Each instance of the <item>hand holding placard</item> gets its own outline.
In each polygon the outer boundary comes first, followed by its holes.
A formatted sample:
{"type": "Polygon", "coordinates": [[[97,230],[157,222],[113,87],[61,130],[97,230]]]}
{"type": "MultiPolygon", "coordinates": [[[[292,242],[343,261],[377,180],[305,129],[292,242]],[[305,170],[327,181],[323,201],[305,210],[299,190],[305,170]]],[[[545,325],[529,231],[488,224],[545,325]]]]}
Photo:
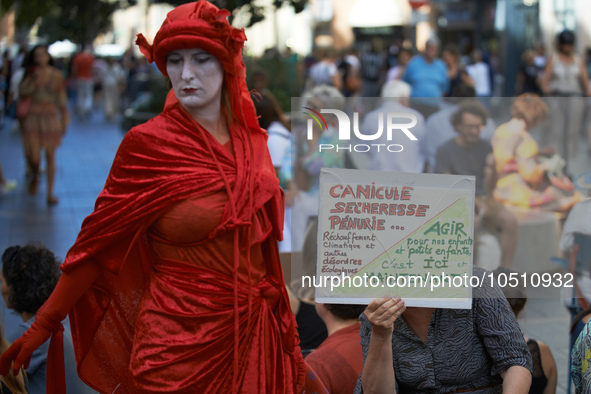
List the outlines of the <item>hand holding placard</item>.
{"type": "Polygon", "coordinates": [[[317,297],[321,302],[352,303],[368,303],[368,299],[383,296],[385,292],[394,296],[402,296],[410,306],[440,306],[444,297],[446,306],[464,307],[471,294],[470,286],[430,286],[429,281],[435,276],[439,284],[445,279],[471,275],[473,238],[474,194],[474,177],[426,174],[411,174],[335,169],[323,169],[321,175],[321,189],[319,219],[317,274],[323,280],[316,283],[330,283],[329,287],[317,287],[317,297]]]}

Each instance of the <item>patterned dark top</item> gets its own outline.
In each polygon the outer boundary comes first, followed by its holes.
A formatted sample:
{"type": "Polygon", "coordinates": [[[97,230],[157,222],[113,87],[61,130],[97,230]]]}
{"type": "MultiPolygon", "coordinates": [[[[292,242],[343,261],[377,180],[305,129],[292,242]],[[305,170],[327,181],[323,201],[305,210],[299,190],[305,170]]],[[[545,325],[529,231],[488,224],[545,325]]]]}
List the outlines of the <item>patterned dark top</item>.
{"type": "MultiPolygon", "coordinates": [[[[407,325],[402,317],[395,322],[392,342],[394,366],[398,393],[451,393],[460,390],[475,390],[470,393],[489,394],[502,393],[502,381],[500,373],[513,366],[522,366],[532,371],[531,356],[515,317],[499,287],[485,287],[473,290],[472,310],[450,309],[435,309],[431,319],[426,343],[421,340],[407,325]]],[[[364,362],[368,351],[372,327],[362,313],[360,331],[364,362]]],[[[363,393],[360,376],[355,389],[355,394],[363,393]]],[[[474,267],[474,274],[482,277],[483,270],[474,267]]]]}

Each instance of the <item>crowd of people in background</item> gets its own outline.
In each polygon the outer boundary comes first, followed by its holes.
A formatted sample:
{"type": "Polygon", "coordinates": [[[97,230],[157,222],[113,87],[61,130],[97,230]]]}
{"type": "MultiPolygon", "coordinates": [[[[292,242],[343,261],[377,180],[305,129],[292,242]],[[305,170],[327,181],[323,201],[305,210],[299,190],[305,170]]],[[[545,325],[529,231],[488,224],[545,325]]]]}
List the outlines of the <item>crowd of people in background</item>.
{"type": "MultiPolygon", "coordinates": [[[[283,59],[299,85],[296,90],[303,98],[301,106],[316,112],[323,108],[362,113],[361,130],[376,130],[380,112],[413,114],[418,121],[412,131],[419,141],[396,155],[374,153],[318,152],[316,146],[338,142],[337,124],[329,117],[326,129],[314,126],[312,139],[305,138],[303,125],[285,104],[266,70],[251,68],[248,83],[261,127],[267,130],[271,162],[286,194],[284,240],[278,245],[281,252],[301,252],[305,269],[315,270],[320,168],[353,168],[386,171],[471,175],[476,176],[476,241],[482,232],[490,232],[499,239],[500,258],[492,267],[510,271],[517,246],[518,222],[513,212],[516,207],[557,213],[567,223],[564,234],[571,240],[561,241],[561,248],[570,254],[574,232],[591,236],[589,200],[578,190],[591,190],[591,175],[583,174],[573,182],[567,162],[575,158],[581,138],[586,138],[591,153],[591,127],[585,122],[588,103],[580,98],[590,95],[591,49],[585,58],[574,51],[575,35],[566,31],[557,36],[557,53],[547,57],[541,47],[524,51],[515,86],[515,96],[501,124],[494,123],[488,98],[498,93],[495,83],[496,63],[478,47],[464,54],[455,45],[442,46],[435,37],[427,41],[423,52],[417,53],[401,43],[381,52],[377,43],[370,43],[363,49],[338,52],[331,48],[321,48],[298,64],[291,53],[283,59]],[[538,140],[531,135],[537,129],[538,140]],[[542,96],[561,98],[545,100],[542,96]]],[[[314,304],[313,294],[292,284],[290,302],[297,321],[300,345],[307,360],[331,393],[350,393],[373,389],[379,374],[383,390],[445,387],[450,392],[465,392],[454,368],[468,368],[457,358],[437,371],[439,382],[424,372],[431,359],[458,349],[470,350],[476,360],[464,377],[470,376],[476,391],[497,386],[520,389],[513,380],[530,370],[533,377],[530,393],[555,393],[558,368],[546,343],[522,336],[516,318],[525,305],[526,293],[520,290],[504,294],[509,301],[476,301],[472,309],[459,317],[445,309],[406,308],[402,299],[377,299],[370,306],[314,304]],[[427,336],[430,319],[437,321],[437,336],[451,336],[458,325],[469,332],[472,323],[485,325],[489,331],[473,332],[432,355],[429,345],[436,339],[427,336]],[[503,318],[503,328],[489,322],[501,324],[491,317],[498,311],[503,318]],[[404,358],[413,356],[416,362],[406,366],[404,358]],[[386,346],[379,349],[370,343],[379,343],[386,346]],[[512,354],[502,347],[510,343],[512,354]]],[[[27,169],[27,191],[36,194],[44,166],[48,186],[47,203],[52,206],[60,202],[53,191],[56,163],[55,153],[70,123],[69,107],[78,122],[90,122],[97,107],[103,111],[105,122],[115,122],[142,92],[150,92],[156,68],[129,51],[118,57],[98,57],[88,45],[69,59],[52,59],[43,45],[11,55],[5,51],[0,65],[1,115],[17,118],[13,129],[22,132],[27,169]],[[47,161],[41,165],[43,151],[47,161]]],[[[4,252],[0,280],[6,306],[20,313],[24,324],[3,334],[14,340],[33,323],[37,310],[49,296],[59,275],[55,256],[41,246],[10,247],[4,252]],[[31,301],[27,286],[39,281],[47,291],[31,301]],[[33,258],[41,273],[18,272],[29,267],[33,258]]],[[[583,297],[575,338],[572,370],[577,392],[589,391],[591,352],[591,311],[583,297]]],[[[27,370],[29,392],[41,392],[48,344],[38,350],[27,370]]],[[[6,177],[0,166],[0,195],[16,189],[16,181],[6,177]]],[[[7,383],[15,393],[24,390],[22,377],[7,383]]],[[[66,363],[73,372],[73,354],[66,349],[66,363]]],[[[68,377],[68,385],[82,384],[75,374],[68,377]]],[[[481,259],[475,246],[475,264],[481,259]]]]}
{"type": "MultiPolygon", "coordinates": [[[[414,54],[411,49],[401,45],[388,52],[378,51],[373,43],[363,51],[346,51],[339,56],[332,48],[319,49],[315,62],[308,59],[304,72],[305,82],[299,107],[315,111],[326,108],[359,113],[361,132],[368,134],[378,129],[381,112],[413,114],[418,122],[411,128],[419,143],[409,145],[405,134],[394,135],[386,142],[386,132],[375,143],[404,144],[404,151],[396,154],[369,152],[362,154],[345,150],[320,152],[313,148],[323,144],[338,144],[338,125],[334,117],[326,116],[327,128],[313,126],[314,135],[311,140],[304,135],[307,128],[294,112],[291,121],[292,144],[278,145],[275,137],[270,135],[269,148],[272,156],[284,158],[277,169],[287,200],[284,251],[302,252],[303,275],[314,275],[316,245],[310,251],[310,240],[316,240],[318,205],[318,176],[321,167],[348,168],[421,173],[426,172],[476,176],[476,246],[482,234],[492,234],[498,239],[499,257],[491,266],[475,245],[474,263],[501,272],[513,272],[513,261],[518,244],[518,222],[515,212],[521,208],[554,213],[567,222],[591,222],[591,215],[580,211],[588,201],[580,191],[587,190],[580,178],[574,184],[568,163],[574,159],[581,139],[591,140],[585,114],[588,104],[584,97],[591,96],[587,69],[591,59],[584,59],[574,52],[575,36],[567,30],[557,36],[556,55],[546,56],[542,47],[525,51],[515,84],[515,96],[499,114],[491,103],[491,97],[498,91],[495,85],[495,63],[479,48],[465,55],[454,44],[441,48],[436,37],[427,41],[424,52],[414,54]]],[[[343,328],[349,317],[339,306],[318,304],[314,313],[312,295],[292,282],[293,300],[292,306],[298,320],[300,337],[305,346],[319,349],[314,362],[321,357],[339,365],[341,371],[361,368],[357,362],[388,356],[370,353],[370,333],[382,316],[362,314],[362,358],[357,345],[357,358],[341,362],[342,355],[350,351],[346,341],[346,327],[340,331],[338,356],[327,358],[325,348],[335,346],[330,327],[323,343],[319,344],[316,337],[322,333],[320,319],[332,322],[334,310],[343,328]]],[[[527,346],[532,356],[533,379],[530,393],[554,393],[556,388],[557,367],[547,344],[526,337],[527,346]]],[[[523,308],[527,295],[521,288],[519,294],[507,294],[516,317],[523,308]]],[[[368,387],[362,379],[343,379],[340,386],[356,387],[357,393],[368,387]]],[[[396,350],[393,354],[397,385],[406,380],[407,369],[398,370],[396,350]]],[[[573,371],[578,389],[583,391],[580,359],[573,371]]],[[[575,340],[590,315],[579,319],[579,327],[572,335],[575,340]]],[[[412,314],[395,302],[390,308],[396,308],[410,320],[412,314]]],[[[591,228],[583,224],[574,231],[591,234],[591,228]]],[[[265,86],[263,97],[273,97],[272,88],[265,86]]],[[[372,377],[375,371],[387,371],[372,361],[372,377]]],[[[423,375],[418,372],[404,384],[419,384],[413,379],[423,375]]],[[[588,340],[580,339],[578,347],[588,346],[588,340]]],[[[339,374],[333,370],[333,376],[324,378],[330,382],[339,374]]],[[[577,349],[577,355],[585,360],[586,355],[577,349]]],[[[398,321],[394,314],[387,321],[398,321]]],[[[284,123],[288,117],[279,114],[284,123]]],[[[404,333],[404,322],[399,329],[404,333]]],[[[522,359],[517,365],[526,365],[522,359]]],[[[283,132],[287,139],[287,126],[283,132]]]]}

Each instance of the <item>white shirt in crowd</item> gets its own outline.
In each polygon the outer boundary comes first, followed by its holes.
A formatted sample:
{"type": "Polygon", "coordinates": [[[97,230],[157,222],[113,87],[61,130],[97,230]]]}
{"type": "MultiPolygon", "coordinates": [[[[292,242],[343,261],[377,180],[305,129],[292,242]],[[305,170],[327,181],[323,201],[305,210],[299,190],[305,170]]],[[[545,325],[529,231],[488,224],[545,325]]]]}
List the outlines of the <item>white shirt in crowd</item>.
{"type": "Polygon", "coordinates": [[[310,78],[314,85],[314,86],[323,85],[333,85],[333,76],[337,74],[338,72],[337,66],[332,62],[324,61],[320,61],[315,64],[311,67],[309,72],[310,78]]]}
{"type": "Polygon", "coordinates": [[[492,92],[490,84],[490,72],[489,67],[485,62],[480,62],[472,65],[466,66],[466,70],[470,77],[474,80],[475,84],[475,91],[477,96],[482,97],[486,97],[490,96],[492,92]]]}
{"type": "Polygon", "coordinates": [[[578,203],[572,208],[565,223],[560,241],[560,249],[566,252],[570,251],[574,242],[574,233],[580,233],[591,236],[591,200],[586,200],[578,203]]]}
{"type": "Polygon", "coordinates": [[[283,160],[285,154],[290,143],[290,138],[291,134],[288,129],[279,122],[273,121],[269,126],[267,130],[268,136],[268,140],[267,142],[272,161],[274,167],[280,167],[283,160]]]}

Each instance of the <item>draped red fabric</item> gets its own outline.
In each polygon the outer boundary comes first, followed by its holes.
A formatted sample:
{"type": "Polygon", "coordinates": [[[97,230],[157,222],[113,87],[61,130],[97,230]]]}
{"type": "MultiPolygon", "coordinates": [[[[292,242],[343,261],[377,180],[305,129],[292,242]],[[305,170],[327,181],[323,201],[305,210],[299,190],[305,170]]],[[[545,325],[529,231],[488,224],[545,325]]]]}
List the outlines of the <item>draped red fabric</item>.
{"type": "MultiPolygon", "coordinates": [[[[151,121],[130,131],[121,144],[105,187],[97,202],[94,213],[84,221],[82,230],[75,244],[69,252],[62,269],[66,271],[90,259],[103,266],[105,273],[77,304],[71,314],[71,322],[80,376],[90,385],[102,392],[111,392],[121,383],[117,392],[126,392],[127,376],[138,305],[156,261],[150,252],[145,235],[146,229],[158,215],[180,201],[226,189],[203,139],[211,138],[210,144],[224,172],[232,185],[236,203],[236,216],[227,204],[220,224],[208,235],[211,239],[224,232],[250,226],[252,217],[247,216],[250,200],[253,212],[264,210],[274,229],[281,229],[282,201],[277,182],[266,146],[266,136],[260,131],[252,132],[251,138],[254,154],[250,157],[242,139],[237,136],[246,133],[238,128],[232,130],[235,159],[207,133],[199,133],[199,129],[178,104],[173,104],[162,114],[151,121]],[[249,173],[252,178],[254,201],[248,199],[249,173]]],[[[281,336],[282,352],[272,351],[276,354],[284,353],[290,356],[289,365],[292,387],[287,392],[297,391],[295,384],[299,379],[301,385],[302,364],[292,315],[287,305],[280,263],[274,242],[268,242],[264,256],[267,264],[267,282],[275,284],[274,288],[278,295],[279,310],[275,315],[281,336]]],[[[233,298],[234,288],[215,291],[216,296],[233,298]]],[[[190,368],[197,369],[196,364],[209,362],[196,356],[190,363],[190,368]]],[[[238,289],[241,299],[249,291],[238,289]]],[[[196,289],[202,301],[207,295],[196,289]]],[[[269,241],[276,241],[278,234],[274,234],[269,241]]],[[[213,320],[210,329],[217,329],[216,324],[213,320]]],[[[246,327],[239,324],[240,333],[246,327]]]]}
{"type": "MultiPolygon", "coordinates": [[[[121,143],[105,186],[96,203],[94,212],[86,218],[75,244],[70,250],[62,267],[64,273],[92,261],[103,267],[103,274],[76,304],[70,314],[79,375],[88,384],[100,392],[130,393],[158,391],[156,387],[131,388],[130,365],[141,374],[143,349],[137,350],[137,359],[132,359],[133,344],[138,314],[149,308],[154,299],[145,299],[146,289],[156,298],[167,294],[166,309],[191,320],[183,305],[201,305],[192,316],[204,322],[196,336],[218,338],[208,342],[207,357],[200,348],[191,357],[172,346],[166,351],[167,365],[178,365],[179,388],[188,382],[180,376],[195,376],[195,371],[202,371],[199,392],[268,392],[287,393],[303,391],[307,372],[299,347],[294,318],[290,311],[275,240],[281,238],[283,200],[266,145],[266,133],[259,128],[254,108],[246,87],[241,51],[245,38],[243,31],[231,27],[225,19],[228,13],[203,0],[178,7],[169,13],[152,46],[139,34],[137,43],[150,62],[154,61],[166,76],[166,56],[172,49],[200,47],[216,56],[224,67],[224,89],[230,106],[226,108],[233,154],[196,123],[180,105],[171,90],[163,113],[150,121],[131,130],[121,143]],[[155,219],[179,202],[222,191],[228,196],[219,224],[207,236],[208,241],[230,232],[234,239],[224,247],[234,250],[233,277],[220,276],[216,271],[177,263],[172,267],[152,253],[146,232],[155,219]],[[246,255],[247,268],[250,276],[250,246],[261,239],[252,233],[261,228],[274,228],[261,245],[267,272],[264,280],[252,286],[238,279],[238,266],[242,253],[246,255]],[[187,291],[176,292],[175,298],[165,286],[166,280],[187,291]],[[254,218],[265,223],[253,227],[254,218]]],[[[157,319],[142,326],[152,328],[150,336],[166,336],[166,327],[159,327],[157,319]]]]}

